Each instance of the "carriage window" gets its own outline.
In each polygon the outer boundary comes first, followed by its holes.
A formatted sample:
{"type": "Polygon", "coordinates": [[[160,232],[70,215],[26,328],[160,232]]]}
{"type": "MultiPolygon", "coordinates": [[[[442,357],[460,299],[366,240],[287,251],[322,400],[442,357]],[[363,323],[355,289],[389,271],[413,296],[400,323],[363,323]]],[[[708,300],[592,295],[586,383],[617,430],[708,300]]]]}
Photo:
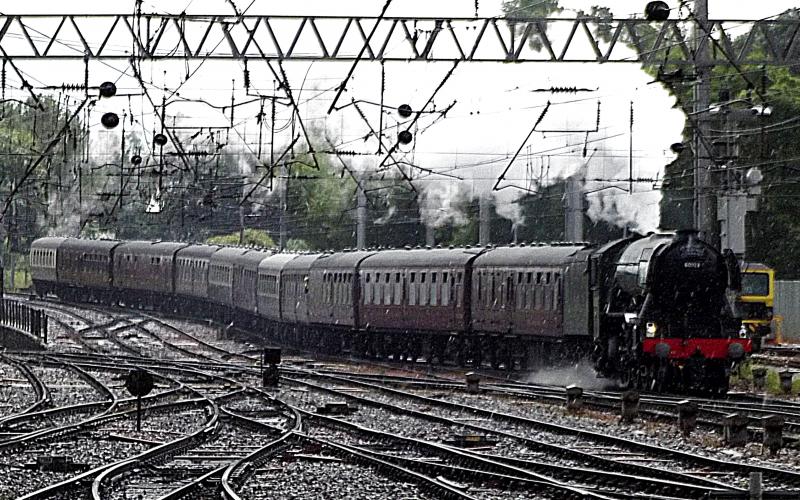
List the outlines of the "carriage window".
{"type": "Polygon", "coordinates": [[[416,273],[415,272],[411,272],[410,275],[410,283],[415,283],[415,277],[416,273]]]}
{"type": "Polygon", "coordinates": [[[447,273],[443,273],[442,282],[442,298],[441,302],[443,306],[450,305],[450,296],[452,293],[453,284],[447,282],[447,273]]]}
{"type": "Polygon", "coordinates": [[[426,279],[426,274],[427,273],[424,272],[420,273],[420,281],[421,283],[425,283],[426,279]]]}
{"type": "Polygon", "coordinates": [[[390,279],[390,273],[386,272],[388,273],[385,273],[385,283],[389,283],[390,279]]]}
{"type": "Polygon", "coordinates": [[[402,303],[403,293],[403,285],[400,278],[400,273],[396,273],[393,295],[393,305],[399,305],[402,303]]]}
{"type": "Polygon", "coordinates": [[[541,284],[542,282],[542,274],[544,273],[538,272],[536,274],[536,284],[541,284]]]}
{"type": "Polygon", "coordinates": [[[551,280],[551,274],[552,273],[548,272],[545,277],[545,282],[546,284],[550,284],[551,280]]]}
{"type": "Polygon", "coordinates": [[[370,273],[367,272],[365,276],[365,281],[366,283],[370,283],[370,273]]]}
{"type": "Polygon", "coordinates": [[[389,274],[391,273],[386,273],[386,279],[385,283],[386,283],[383,287],[383,301],[384,305],[389,305],[392,301],[392,297],[393,287],[389,285],[389,274]]]}
{"type": "Polygon", "coordinates": [[[527,272],[527,274],[526,278],[527,284],[531,284],[532,280],[532,272],[527,272]]]}
{"type": "Polygon", "coordinates": [[[457,275],[457,279],[456,283],[459,284],[463,283],[462,282],[462,272],[458,272],[457,275]]]}
{"type": "Polygon", "coordinates": [[[437,273],[433,272],[435,273],[431,273],[431,283],[436,283],[437,281],[437,273]]]}
{"type": "Polygon", "coordinates": [[[521,272],[518,273],[517,282],[518,284],[522,284],[523,280],[523,273],[521,272]]]}

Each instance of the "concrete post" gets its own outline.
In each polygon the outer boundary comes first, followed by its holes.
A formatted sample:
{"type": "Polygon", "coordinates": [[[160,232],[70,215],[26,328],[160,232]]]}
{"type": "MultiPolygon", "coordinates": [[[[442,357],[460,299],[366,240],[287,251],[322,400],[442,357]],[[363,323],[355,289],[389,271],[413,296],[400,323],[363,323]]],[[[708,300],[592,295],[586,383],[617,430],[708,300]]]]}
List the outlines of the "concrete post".
{"type": "Polygon", "coordinates": [[[750,472],[749,491],[749,496],[750,500],[762,500],[763,496],[762,483],[762,472],[750,472]]]}
{"type": "Polygon", "coordinates": [[[748,431],[747,427],[749,422],[748,416],[735,413],[727,415],[723,419],[723,439],[726,445],[730,447],[738,447],[746,445],[748,440],[748,431]]]}
{"type": "Polygon", "coordinates": [[[696,418],[698,410],[696,403],[689,400],[683,400],[678,403],[678,419],[679,427],[684,437],[689,437],[695,428],[696,426],[696,418]]]}
{"type": "Polygon", "coordinates": [[[584,240],[584,231],[583,224],[584,220],[583,205],[583,189],[584,181],[577,174],[568,178],[566,182],[565,205],[565,226],[564,237],[565,241],[569,241],[576,242],[584,240]]]}
{"type": "Polygon", "coordinates": [[[781,449],[783,444],[782,436],[784,424],[784,420],[783,417],[776,415],[770,415],[762,419],[763,427],[763,446],[768,449],[771,455],[773,455],[781,449]]]}
{"type": "Polygon", "coordinates": [[[755,391],[763,391],[765,387],[766,383],[767,368],[763,367],[756,367],[751,370],[753,381],[753,386],[755,391]]]}
{"type": "Polygon", "coordinates": [[[636,391],[629,390],[622,393],[621,398],[621,418],[623,422],[631,423],[637,418],[638,414],[640,394],[636,391]]]}
{"type": "Polygon", "coordinates": [[[425,238],[425,242],[426,246],[433,247],[435,246],[435,228],[431,225],[426,225],[425,238]]]}
{"type": "Polygon", "coordinates": [[[695,53],[695,70],[694,101],[695,125],[693,129],[694,155],[694,225],[701,233],[702,239],[719,249],[719,232],[717,228],[716,187],[712,172],[714,165],[710,148],[711,138],[711,124],[709,111],[711,87],[710,79],[712,66],[710,59],[710,41],[707,35],[708,25],[708,0],[696,0],[694,6],[694,15],[695,19],[693,36],[695,53]]]}
{"type": "Polygon", "coordinates": [[[357,210],[356,214],[357,218],[357,239],[356,246],[358,250],[364,250],[366,247],[366,218],[367,199],[363,184],[365,182],[363,175],[357,190],[357,210]]]}
{"type": "Polygon", "coordinates": [[[583,389],[574,384],[573,384],[566,387],[566,404],[567,410],[572,411],[579,411],[582,407],[582,401],[583,389]]]}
{"type": "Polygon", "coordinates": [[[784,370],[779,373],[781,389],[786,394],[791,394],[792,390],[792,386],[793,378],[794,373],[789,370],[784,370]]]}
{"type": "Polygon", "coordinates": [[[491,221],[491,197],[487,194],[481,194],[479,201],[479,244],[484,246],[489,244],[491,239],[490,235],[491,221]]]}
{"type": "Polygon", "coordinates": [[[471,372],[465,374],[466,389],[468,393],[472,394],[476,394],[480,392],[480,377],[477,373],[471,372]]]}

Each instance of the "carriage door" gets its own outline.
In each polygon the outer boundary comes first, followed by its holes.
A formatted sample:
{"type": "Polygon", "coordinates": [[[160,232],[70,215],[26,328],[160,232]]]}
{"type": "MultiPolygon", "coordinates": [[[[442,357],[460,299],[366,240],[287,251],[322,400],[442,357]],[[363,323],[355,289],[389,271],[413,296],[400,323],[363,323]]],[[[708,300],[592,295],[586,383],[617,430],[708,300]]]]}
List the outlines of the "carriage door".
{"type": "Polygon", "coordinates": [[[568,262],[560,283],[553,285],[562,287],[558,296],[561,304],[555,304],[556,311],[560,309],[563,315],[562,322],[564,335],[592,335],[592,324],[591,311],[596,309],[592,307],[592,300],[599,300],[598,290],[593,290],[590,282],[592,278],[589,273],[589,253],[579,252],[573,261],[568,262]]]}
{"type": "Polygon", "coordinates": [[[507,332],[511,333],[514,322],[514,314],[516,307],[516,302],[515,298],[516,292],[514,279],[515,271],[506,269],[502,274],[504,281],[502,293],[504,302],[503,315],[502,322],[507,332]]]}

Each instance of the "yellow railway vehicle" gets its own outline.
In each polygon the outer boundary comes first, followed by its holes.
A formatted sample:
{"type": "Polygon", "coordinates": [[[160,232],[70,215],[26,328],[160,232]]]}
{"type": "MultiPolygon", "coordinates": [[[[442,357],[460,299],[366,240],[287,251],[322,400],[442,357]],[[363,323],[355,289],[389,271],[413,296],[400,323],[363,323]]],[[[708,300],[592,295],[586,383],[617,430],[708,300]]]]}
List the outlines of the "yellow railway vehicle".
{"type": "Polygon", "coordinates": [[[738,303],[739,311],[741,315],[743,324],[746,328],[750,337],[753,341],[754,350],[763,343],[773,342],[775,336],[771,326],[773,318],[773,309],[775,286],[775,270],[764,264],[744,262],[741,267],[742,288],[738,303]]]}

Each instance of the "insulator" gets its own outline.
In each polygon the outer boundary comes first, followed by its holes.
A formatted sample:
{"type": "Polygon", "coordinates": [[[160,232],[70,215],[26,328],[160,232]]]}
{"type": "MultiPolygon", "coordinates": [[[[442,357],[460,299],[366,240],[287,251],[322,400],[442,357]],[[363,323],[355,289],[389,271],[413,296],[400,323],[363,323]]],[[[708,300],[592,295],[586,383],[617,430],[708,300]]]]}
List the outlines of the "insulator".
{"type": "Polygon", "coordinates": [[[73,91],[84,90],[87,88],[86,85],[82,84],[62,84],[61,89],[64,91],[73,91]]]}
{"type": "Polygon", "coordinates": [[[101,118],[101,123],[104,127],[109,129],[114,128],[119,124],[120,120],[117,114],[112,112],[109,112],[104,114],[101,118]]]}
{"type": "Polygon", "coordinates": [[[397,109],[398,113],[401,117],[406,118],[410,117],[413,111],[412,110],[411,106],[407,104],[402,104],[397,109]]]}
{"type": "Polygon", "coordinates": [[[412,133],[407,130],[402,130],[398,135],[398,142],[402,144],[408,144],[412,142],[413,138],[413,137],[412,133]]]}
{"type": "Polygon", "coordinates": [[[99,85],[99,94],[103,97],[112,97],[116,94],[117,90],[116,86],[113,82],[107,81],[99,85]]]}

